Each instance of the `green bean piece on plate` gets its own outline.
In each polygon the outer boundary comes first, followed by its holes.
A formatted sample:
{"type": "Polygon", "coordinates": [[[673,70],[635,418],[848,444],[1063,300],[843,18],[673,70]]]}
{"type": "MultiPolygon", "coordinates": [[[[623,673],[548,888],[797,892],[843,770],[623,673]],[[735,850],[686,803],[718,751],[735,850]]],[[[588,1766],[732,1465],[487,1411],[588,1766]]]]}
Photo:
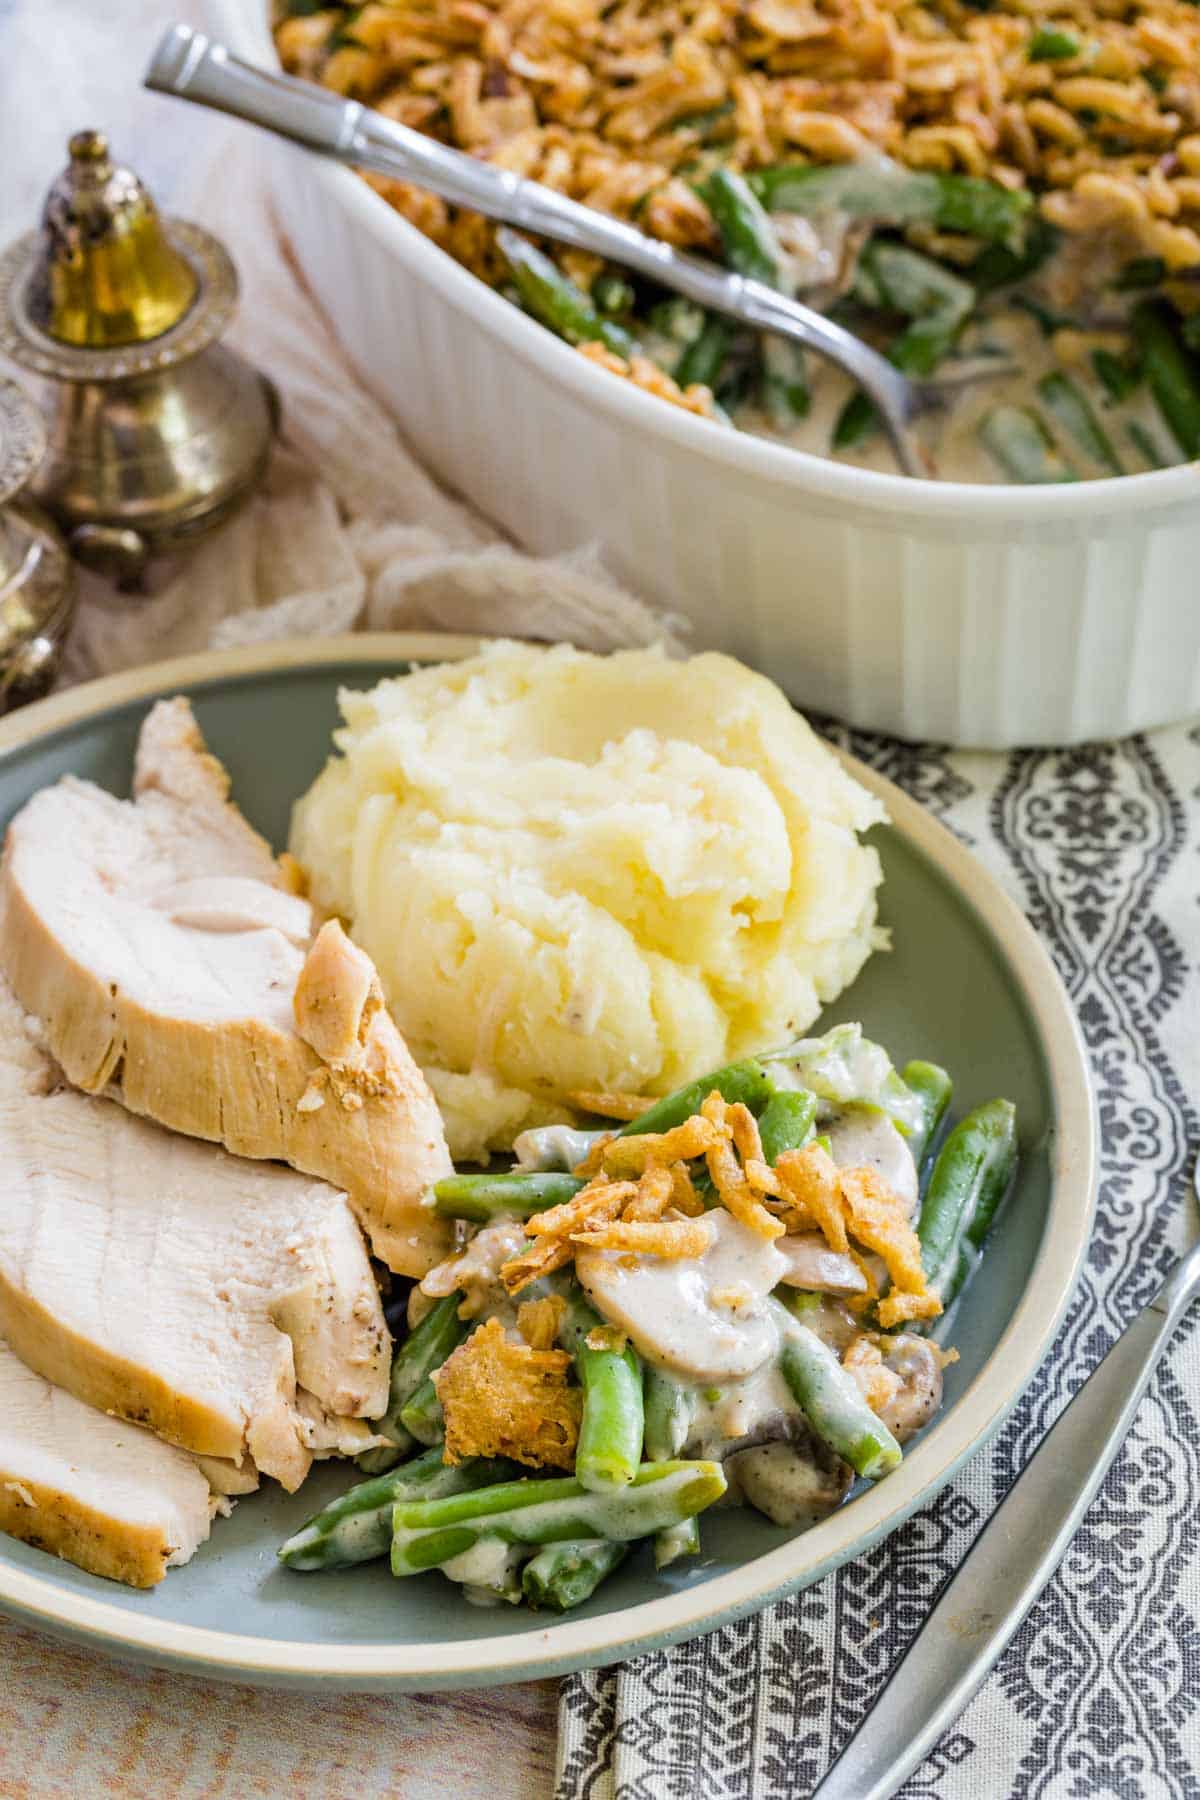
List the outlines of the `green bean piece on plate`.
{"type": "Polygon", "coordinates": [[[406,1576],[437,1567],[471,1550],[484,1537],[499,1537],[505,1542],[537,1545],[598,1536],[621,1543],[652,1535],[704,1509],[725,1494],[727,1482],[719,1463],[705,1461],[674,1461],[643,1465],[628,1485],[603,1494],[592,1493],[575,1478],[518,1481],[438,1500],[401,1502],[393,1509],[392,1574],[406,1576]]]}
{"type": "Polygon", "coordinates": [[[564,1612],[586,1602],[605,1578],[623,1562],[628,1553],[629,1544],[601,1538],[549,1543],[526,1563],[522,1578],[524,1596],[532,1607],[564,1612]]]}
{"type": "Polygon", "coordinates": [[[857,1472],[871,1481],[879,1479],[899,1465],[903,1452],[890,1430],[866,1402],[851,1375],[842,1366],[833,1350],[806,1325],[791,1323],[780,1354],[783,1375],[816,1435],[857,1472]]]}
{"type": "Polygon", "coordinates": [[[401,1450],[411,1448],[415,1438],[403,1423],[402,1414],[434,1370],[441,1365],[467,1334],[468,1326],[457,1317],[461,1297],[456,1293],[436,1301],[425,1316],[395,1350],[390,1374],[388,1406],[383,1416],[375,1423],[377,1431],[401,1450]]]}
{"type": "Polygon", "coordinates": [[[933,1145],[949,1105],[953,1087],[950,1075],[940,1066],[921,1060],[912,1060],[901,1071],[902,1078],[921,1103],[921,1122],[910,1134],[908,1144],[919,1172],[933,1145]]]}
{"type": "Polygon", "coordinates": [[[323,1508],[283,1544],[277,1556],[290,1569],[308,1572],[341,1568],[388,1555],[391,1540],[393,1507],[400,1499],[437,1499],[520,1477],[520,1466],[503,1459],[469,1459],[457,1465],[446,1465],[440,1443],[390,1473],[356,1485],[323,1508]]]}
{"type": "Polygon", "coordinates": [[[1010,1100],[996,1099],[975,1109],[954,1127],[938,1153],[921,1206],[918,1231],[927,1283],[947,1309],[968,1277],[999,1206],[1012,1181],[1017,1161],[1015,1110],[1010,1100]]]}
{"type": "Polygon", "coordinates": [[[483,1225],[505,1215],[525,1218],[571,1199],[584,1185],[583,1180],[569,1173],[555,1171],[513,1172],[458,1174],[439,1180],[433,1187],[433,1206],[441,1215],[483,1225]]]}
{"type": "Polygon", "coordinates": [[[602,1493],[631,1483],[641,1465],[644,1427],[643,1370],[637,1352],[627,1343],[609,1343],[604,1340],[622,1337],[575,1291],[568,1301],[566,1330],[561,1333],[574,1355],[576,1371],[583,1391],[583,1408],[575,1460],[576,1479],[590,1491],[602,1493]]]}

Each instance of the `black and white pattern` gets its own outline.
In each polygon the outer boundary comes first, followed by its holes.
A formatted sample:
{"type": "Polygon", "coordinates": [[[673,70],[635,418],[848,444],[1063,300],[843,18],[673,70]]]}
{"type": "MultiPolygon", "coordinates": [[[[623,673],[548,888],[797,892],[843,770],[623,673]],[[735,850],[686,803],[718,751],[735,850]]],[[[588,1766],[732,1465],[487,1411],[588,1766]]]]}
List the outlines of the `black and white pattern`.
{"type": "MultiPolygon", "coordinates": [[[[803,1800],[859,1718],[923,1618],[928,1603],[1049,1425],[1195,1232],[1186,1192],[1200,1121],[1200,726],[1113,745],[995,757],[903,745],[853,732],[837,739],[913,795],[968,841],[1031,919],[1053,957],[1081,1020],[1095,1072],[1103,1140],[1099,1218],[1084,1275],[1054,1351],[997,1439],[933,1503],[867,1556],[766,1614],[620,1668],[570,1677],[562,1687],[558,1800],[803,1800]]],[[[979,1695],[903,1792],[910,1800],[1200,1800],[1200,1333],[1183,1329],[1066,1561],[979,1695]]]]}

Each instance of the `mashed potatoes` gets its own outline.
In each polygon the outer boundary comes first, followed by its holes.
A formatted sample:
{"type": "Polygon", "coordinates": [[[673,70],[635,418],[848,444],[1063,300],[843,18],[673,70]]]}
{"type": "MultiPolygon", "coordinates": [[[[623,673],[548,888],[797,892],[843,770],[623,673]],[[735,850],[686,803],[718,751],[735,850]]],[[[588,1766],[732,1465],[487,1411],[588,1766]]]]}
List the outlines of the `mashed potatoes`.
{"type": "Polygon", "coordinates": [[[798,1037],[882,941],[875,923],[879,858],[855,835],[883,816],[881,806],[845,773],[772,683],[729,658],[709,653],[681,663],[645,650],[604,657],[504,643],[475,658],[382,682],[369,694],[343,693],[339,750],[294,810],[291,849],[308,871],[315,900],[342,915],[377,965],[395,1017],[443,1106],[452,1153],[462,1161],[508,1145],[524,1126],[569,1116],[563,1097],[575,1089],[662,1092],[733,1057],[798,1037]]]}

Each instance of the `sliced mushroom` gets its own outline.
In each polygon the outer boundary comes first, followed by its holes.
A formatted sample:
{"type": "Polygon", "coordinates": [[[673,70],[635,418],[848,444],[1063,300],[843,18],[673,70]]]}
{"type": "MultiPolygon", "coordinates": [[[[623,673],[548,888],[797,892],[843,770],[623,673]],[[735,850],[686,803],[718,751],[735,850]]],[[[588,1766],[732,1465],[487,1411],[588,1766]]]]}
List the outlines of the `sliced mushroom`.
{"type": "Polygon", "coordinates": [[[774,1359],[778,1348],[778,1326],[767,1300],[789,1265],[774,1243],[754,1232],[719,1207],[708,1213],[709,1245],[700,1257],[677,1260],[606,1250],[579,1250],[575,1266],[579,1281],[597,1309],[610,1322],[625,1330],[641,1354],[690,1380],[720,1384],[740,1380],[774,1359]]]}
{"type": "Polygon", "coordinates": [[[909,1217],[916,1209],[918,1198],[917,1171],[908,1144],[890,1118],[878,1108],[862,1105],[847,1106],[825,1129],[830,1140],[832,1157],[840,1167],[873,1167],[892,1190],[904,1200],[909,1217]]]}
{"type": "Polygon", "coordinates": [[[904,1442],[927,1424],[941,1406],[943,1386],[942,1364],[936,1348],[926,1340],[911,1333],[899,1334],[884,1360],[885,1366],[900,1378],[901,1386],[879,1414],[898,1441],[904,1442]]]}
{"type": "Polygon", "coordinates": [[[724,1469],[745,1500],[779,1526],[805,1528],[819,1522],[842,1503],[853,1481],[853,1469],[808,1433],[794,1441],[778,1441],[743,1450],[728,1458],[724,1469]]]}
{"type": "Polygon", "coordinates": [[[781,1279],[785,1285],[842,1296],[865,1293],[868,1287],[866,1276],[852,1257],[830,1250],[824,1236],[818,1231],[787,1236],[779,1241],[778,1247],[790,1266],[781,1279]]]}

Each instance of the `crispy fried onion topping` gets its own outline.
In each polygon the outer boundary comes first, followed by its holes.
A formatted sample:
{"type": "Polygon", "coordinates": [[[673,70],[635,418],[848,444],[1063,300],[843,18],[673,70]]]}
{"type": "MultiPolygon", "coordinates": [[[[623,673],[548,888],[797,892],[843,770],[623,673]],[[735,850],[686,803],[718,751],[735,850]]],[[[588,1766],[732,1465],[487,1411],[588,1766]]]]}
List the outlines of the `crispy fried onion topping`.
{"type": "Polygon", "coordinates": [[[870,1252],[882,1259],[891,1281],[891,1289],[877,1304],[878,1323],[886,1329],[905,1321],[935,1317],[942,1311],[940,1300],[927,1288],[918,1238],[907,1218],[903,1201],[872,1167],[839,1168],[822,1145],[812,1143],[802,1150],[788,1152],[779,1158],[774,1169],[784,1189],[782,1200],[767,1203],[780,1215],[789,1231],[820,1230],[833,1251],[853,1256],[869,1279],[869,1300],[877,1294],[877,1285],[860,1252],[870,1252]]]}
{"type": "Polygon", "coordinates": [[[903,1202],[872,1167],[841,1169],[819,1143],[782,1155],[773,1169],[766,1160],[757,1121],[745,1105],[729,1103],[714,1089],[694,1116],[667,1131],[601,1139],[576,1171],[587,1183],[571,1200],[531,1217],[523,1227],[529,1246],[501,1266],[501,1280],[510,1295],[571,1262],[580,1247],[680,1259],[702,1255],[710,1238],[689,1163],[703,1162],[718,1201],[746,1227],[767,1239],[819,1229],[834,1252],[855,1258],[868,1280],[865,1304],[877,1304],[875,1317],[883,1328],[938,1315],[942,1305],[926,1286],[917,1236],[907,1219],[903,1202]],[[882,1299],[868,1255],[882,1259],[891,1287],[882,1299]]]}
{"type": "Polygon", "coordinates": [[[582,1405],[582,1391],[568,1383],[572,1359],[566,1351],[544,1346],[548,1330],[557,1331],[558,1317],[539,1309],[561,1307],[561,1302],[539,1301],[523,1305],[518,1323],[530,1341],[512,1341],[497,1318],[488,1319],[454,1352],[432,1377],[445,1415],[445,1462],[455,1464],[474,1456],[505,1456],[534,1467],[572,1468],[574,1463],[582,1405]]]}
{"type": "MultiPolygon", "coordinates": [[[[598,1142],[575,1172],[588,1183],[571,1200],[531,1217],[524,1227],[531,1246],[502,1266],[501,1277],[510,1294],[571,1262],[578,1248],[607,1249],[679,1260],[702,1255],[711,1236],[703,1219],[704,1206],[687,1164],[703,1160],[719,1201],[750,1229],[771,1240],[785,1232],[786,1224],[766,1209],[763,1196],[781,1194],[778,1180],[765,1159],[756,1120],[744,1104],[729,1105],[716,1090],[706,1098],[700,1111],[667,1132],[607,1137],[598,1142]]],[[[604,1101],[613,1113],[634,1101],[621,1096],[587,1095],[596,1111],[604,1101]]]]}

